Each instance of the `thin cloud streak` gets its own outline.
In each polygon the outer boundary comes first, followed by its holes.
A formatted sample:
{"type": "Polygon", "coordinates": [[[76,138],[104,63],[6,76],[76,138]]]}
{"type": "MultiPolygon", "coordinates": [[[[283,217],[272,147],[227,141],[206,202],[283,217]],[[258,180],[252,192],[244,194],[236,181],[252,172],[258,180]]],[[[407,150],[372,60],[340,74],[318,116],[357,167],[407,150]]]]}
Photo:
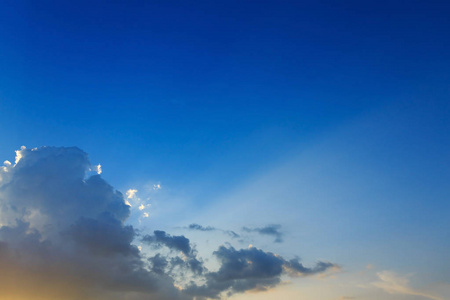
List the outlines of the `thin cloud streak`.
{"type": "Polygon", "coordinates": [[[408,295],[415,296],[419,296],[430,299],[435,300],[443,300],[443,298],[416,290],[409,286],[409,279],[406,277],[402,277],[391,271],[384,271],[376,273],[380,281],[375,282],[371,283],[376,287],[381,289],[390,294],[408,295]]]}
{"type": "Polygon", "coordinates": [[[283,242],[283,235],[281,231],[280,233],[281,225],[277,224],[272,224],[259,228],[253,228],[243,227],[242,230],[246,232],[253,232],[258,233],[262,235],[267,235],[275,237],[274,243],[279,243],[283,242]]]}
{"type": "Polygon", "coordinates": [[[241,236],[235,232],[231,230],[226,230],[217,228],[210,226],[204,226],[194,223],[193,223],[186,227],[186,228],[190,230],[203,231],[203,232],[214,231],[219,231],[224,233],[228,235],[232,238],[238,238],[241,236]]]}

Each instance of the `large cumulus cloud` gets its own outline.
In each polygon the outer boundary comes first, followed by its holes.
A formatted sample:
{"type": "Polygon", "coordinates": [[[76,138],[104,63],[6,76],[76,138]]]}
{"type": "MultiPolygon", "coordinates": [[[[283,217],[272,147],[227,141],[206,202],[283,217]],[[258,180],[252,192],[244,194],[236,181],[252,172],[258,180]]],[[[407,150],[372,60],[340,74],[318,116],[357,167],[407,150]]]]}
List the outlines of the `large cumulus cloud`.
{"type": "Polygon", "coordinates": [[[43,299],[47,300],[104,299],[126,299],[130,300],[216,298],[253,289],[263,290],[273,287],[279,283],[283,274],[291,276],[310,275],[325,271],[335,265],[321,261],[313,268],[304,267],[298,260],[286,260],[278,255],[255,248],[237,250],[232,247],[220,247],[214,254],[220,264],[218,270],[209,272],[187,237],[171,235],[157,229],[151,234],[139,235],[133,227],[124,223],[130,215],[130,208],[125,202],[123,196],[98,175],[88,176],[90,169],[95,169],[89,162],[87,154],[76,147],[44,147],[35,149],[23,149],[17,151],[15,164],[6,161],[0,171],[0,267],[3,275],[0,281],[0,299],[43,299]],[[155,252],[165,248],[169,251],[154,253],[150,256],[142,252],[132,243],[137,240],[151,246],[155,252]],[[187,273],[190,279],[180,286],[179,275],[187,273]]]}
{"type": "Polygon", "coordinates": [[[5,280],[0,280],[0,299],[7,299],[13,295],[18,298],[29,299],[170,299],[184,298],[173,285],[173,279],[165,274],[158,274],[149,271],[138,249],[131,243],[136,235],[134,228],[123,224],[130,214],[129,206],[125,204],[122,194],[114,189],[97,174],[86,179],[90,164],[86,153],[77,148],[64,148],[44,147],[37,149],[22,149],[17,152],[16,162],[13,166],[7,163],[1,171],[0,194],[0,223],[3,225],[0,230],[0,263],[5,280]]]}

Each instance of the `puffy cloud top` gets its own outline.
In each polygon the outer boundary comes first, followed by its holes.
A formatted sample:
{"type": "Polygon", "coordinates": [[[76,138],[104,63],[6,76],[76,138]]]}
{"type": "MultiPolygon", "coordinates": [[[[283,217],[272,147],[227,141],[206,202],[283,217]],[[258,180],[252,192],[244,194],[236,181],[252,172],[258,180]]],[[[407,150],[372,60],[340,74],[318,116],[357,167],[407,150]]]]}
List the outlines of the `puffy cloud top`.
{"type": "Polygon", "coordinates": [[[123,196],[98,175],[86,178],[91,166],[86,153],[75,147],[44,147],[36,149],[23,149],[16,151],[16,163],[0,171],[0,224],[0,266],[9,279],[0,282],[0,298],[15,297],[29,299],[122,299],[125,295],[131,299],[151,299],[171,299],[182,298],[178,290],[173,287],[173,279],[163,274],[158,274],[148,271],[137,248],[131,243],[136,235],[134,228],[123,224],[130,214],[129,206],[125,204],[123,196]]]}

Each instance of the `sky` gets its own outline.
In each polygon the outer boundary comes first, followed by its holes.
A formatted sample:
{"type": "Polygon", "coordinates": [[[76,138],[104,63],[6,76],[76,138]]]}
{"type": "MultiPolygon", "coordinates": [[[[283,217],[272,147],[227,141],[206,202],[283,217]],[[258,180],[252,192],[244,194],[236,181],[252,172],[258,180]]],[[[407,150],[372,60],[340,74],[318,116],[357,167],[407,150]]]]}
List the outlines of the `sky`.
{"type": "Polygon", "coordinates": [[[5,0],[0,5],[0,138],[0,235],[0,300],[113,299],[139,300],[273,299],[325,300],[450,300],[450,186],[450,54],[450,4],[446,1],[88,1],[43,1],[5,0]]]}

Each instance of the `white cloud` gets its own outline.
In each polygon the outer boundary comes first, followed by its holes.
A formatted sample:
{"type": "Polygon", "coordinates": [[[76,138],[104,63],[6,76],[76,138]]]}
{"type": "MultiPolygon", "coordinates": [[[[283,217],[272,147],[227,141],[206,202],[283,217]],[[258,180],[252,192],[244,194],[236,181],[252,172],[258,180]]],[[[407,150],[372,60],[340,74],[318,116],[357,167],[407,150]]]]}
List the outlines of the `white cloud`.
{"type": "Polygon", "coordinates": [[[15,160],[15,164],[17,164],[20,160],[22,157],[22,151],[26,149],[26,147],[25,146],[21,146],[20,150],[17,150],[15,151],[16,155],[15,160]]]}
{"type": "MultiPolygon", "coordinates": [[[[8,172],[11,167],[12,167],[11,162],[10,162],[7,160],[4,161],[4,167],[3,165],[0,169],[4,172],[6,172],[4,173],[8,172]]],[[[0,173],[0,183],[2,180],[1,174],[0,173]]]]}
{"type": "Polygon", "coordinates": [[[136,189],[130,189],[126,191],[127,198],[130,199],[134,198],[136,194],[139,191],[136,189]]]}
{"type": "Polygon", "coordinates": [[[93,167],[93,168],[95,172],[100,175],[102,172],[102,168],[101,164],[99,164],[93,167]]]}

